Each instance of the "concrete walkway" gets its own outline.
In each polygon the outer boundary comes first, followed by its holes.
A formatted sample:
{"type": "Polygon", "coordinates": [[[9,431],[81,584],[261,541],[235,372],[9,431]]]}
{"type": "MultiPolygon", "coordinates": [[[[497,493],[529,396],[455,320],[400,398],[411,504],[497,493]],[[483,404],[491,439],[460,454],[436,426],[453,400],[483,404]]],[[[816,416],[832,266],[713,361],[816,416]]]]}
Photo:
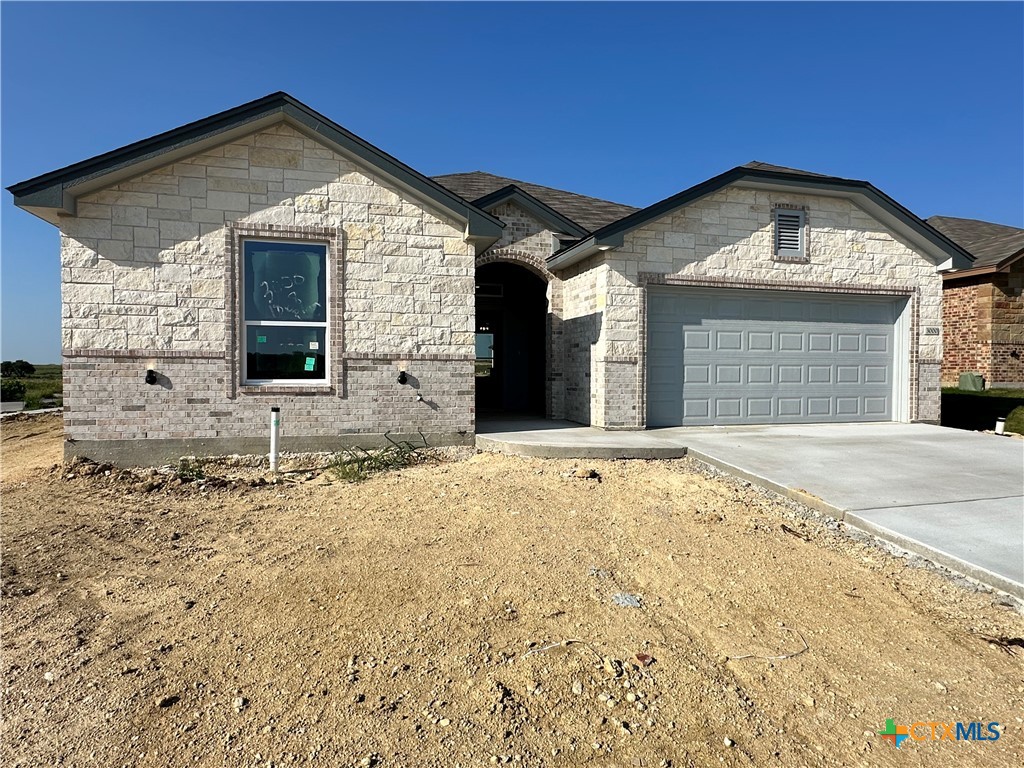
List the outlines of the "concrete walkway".
{"type": "Polygon", "coordinates": [[[660,429],[641,432],[607,432],[566,422],[517,421],[480,423],[476,442],[480,449],[534,456],[593,458],[670,458],[689,455],[780,493],[984,583],[1024,599],[1024,441],[926,425],[893,423],[660,429]]]}

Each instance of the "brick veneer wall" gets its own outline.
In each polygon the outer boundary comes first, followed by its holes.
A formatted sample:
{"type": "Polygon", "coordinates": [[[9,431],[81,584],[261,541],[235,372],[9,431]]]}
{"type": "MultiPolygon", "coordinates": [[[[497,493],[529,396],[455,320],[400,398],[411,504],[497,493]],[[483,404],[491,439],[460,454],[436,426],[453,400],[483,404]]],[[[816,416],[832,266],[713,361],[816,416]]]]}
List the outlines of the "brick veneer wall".
{"type": "Polygon", "coordinates": [[[368,168],[360,167],[283,123],[80,199],[76,216],[61,221],[63,343],[66,366],[65,413],[70,452],[116,455],[123,440],[123,459],[148,461],[190,449],[221,453],[264,441],[269,406],[281,406],[286,446],[324,444],[340,434],[374,436],[385,430],[429,433],[436,441],[465,441],[473,430],[474,253],[458,222],[442,220],[368,168]],[[332,265],[330,349],[331,381],[323,387],[245,387],[239,380],[237,313],[238,235],[262,233],[271,237],[328,241],[332,265]],[[159,370],[160,384],[149,387],[142,382],[146,368],[159,370]],[[395,379],[402,368],[413,377],[413,386],[400,386],[395,379]]]}
{"type": "Polygon", "coordinates": [[[946,337],[942,367],[942,384],[955,387],[961,373],[969,372],[984,375],[987,387],[1024,387],[1024,273],[1024,261],[1018,261],[1006,271],[945,281],[943,295],[943,321],[946,337]]]}
{"type": "Polygon", "coordinates": [[[602,290],[606,300],[592,375],[597,378],[595,389],[605,394],[594,402],[603,412],[592,415],[593,423],[610,428],[642,428],[646,421],[645,390],[645,286],[651,279],[750,288],[869,291],[911,298],[911,346],[907,363],[910,371],[910,419],[935,422],[939,417],[939,370],[942,351],[941,320],[941,279],[934,266],[848,199],[728,187],[629,233],[622,247],[607,252],[602,290]],[[809,259],[806,263],[778,261],[772,257],[771,209],[780,205],[801,206],[807,213],[809,259]],[[941,331],[934,335],[924,333],[924,327],[941,331]]]}
{"type": "Polygon", "coordinates": [[[979,373],[989,378],[991,327],[991,315],[986,311],[982,317],[979,313],[981,306],[980,293],[990,291],[989,281],[983,277],[946,282],[943,292],[943,320],[944,338],[941,377],[942,385],[955,386],[961,373],[970,372],[979,373]]]}

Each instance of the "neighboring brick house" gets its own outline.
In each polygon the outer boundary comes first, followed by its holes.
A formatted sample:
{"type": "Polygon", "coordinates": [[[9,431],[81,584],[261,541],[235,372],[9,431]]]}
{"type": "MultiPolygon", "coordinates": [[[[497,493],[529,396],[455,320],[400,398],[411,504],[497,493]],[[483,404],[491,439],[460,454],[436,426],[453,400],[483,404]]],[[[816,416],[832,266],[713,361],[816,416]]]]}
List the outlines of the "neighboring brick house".
{"type": "Polygon", "coordinates": [[[970,219],[935,216],[926,221],[973,255],[975,260],[971,267],[943,273],[943,313],[944,345],[941,381],[943,385],[956,386],[961,373],[978,373],[984,376],[987,387],[1024,388],[1024,249],[1024,229],[970,219]]]}
{"type": "Polygon", "coordinates": [[[10,187],[16,204],[60,228],[67,452],[126,462],[153,462],[189,453],[264,452],[269,406],[283,410],[285,449],[327,449],[380,442],[383,433],[424,433],[432,444],[471,442],[479,414],[524,413],[569,419],[611,430],[680,425],[886,420],[938,421],[942,269],[969,267],[971,258],[963,249],[869,184],[756,163],[740,166],[643,210],[479,172],[427,178],[288,96],[279,93],[10,187]]]}

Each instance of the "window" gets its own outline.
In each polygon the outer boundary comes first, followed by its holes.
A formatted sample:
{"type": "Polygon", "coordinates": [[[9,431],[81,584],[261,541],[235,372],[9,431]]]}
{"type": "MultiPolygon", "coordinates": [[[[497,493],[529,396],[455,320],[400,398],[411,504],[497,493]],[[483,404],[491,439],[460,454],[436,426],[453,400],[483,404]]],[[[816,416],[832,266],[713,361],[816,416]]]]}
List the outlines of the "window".
{"type": "Polygon", "coordinates": [[[774,230],[774,254],[777,259],[786,260],[807,260],[805,224],[805,211],[801,210],[782,208],[777,208],[773,210],[774,230]]]}
{"type": "Polygon", "coordinates": [[[243,261],[242,268],[243,280],[242,379],[245,384],[326,384],[328,375],[327,300],[327,245],[292,241],[246,240],[242,241],[243,261]]]}

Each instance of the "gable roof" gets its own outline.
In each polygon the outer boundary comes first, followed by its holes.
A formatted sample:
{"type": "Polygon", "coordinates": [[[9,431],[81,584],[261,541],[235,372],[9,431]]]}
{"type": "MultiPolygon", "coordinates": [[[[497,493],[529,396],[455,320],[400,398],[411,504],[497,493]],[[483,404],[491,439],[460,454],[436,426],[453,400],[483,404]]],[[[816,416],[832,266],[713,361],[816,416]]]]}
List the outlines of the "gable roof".
{"type": "Polygon", "coordinates": [[[1024,253],[1024,229],[974,219],[940,216],[932,216],[925,221],[929,224],[963,247],[975,257],[972,269],[989,267],[998,268],[1024,253]]]}
{"type": "Polygon", "coordinates": [[[227,142],[282,121],[331,148],[381,172],[421,201],[466,222],[468,238],[492,243],[500,237],[503,224],[453,192],[360,138],[284,92],[276,92],[265,97],[8,187],[16,205],[52,223],[60,213],[74,214],[76,198],[82,194],[101,189],[227,142]]]}
{"type": "Polygon", "coordinates": [[[585,236],[589,231],[569,219],[540,200],[514,185],[508,185],[480,198],[472,201],[475,206],[488,212],[492,211],[496,206],[506,202],[512,202],[528,212],[541,222],[548,225],[554,233],[569,235],[578,238],[585,236]]]}
{"type": "Polygon", "coordinates": [[[627,233],[732,184],[764,189],[786,188],[805,193],[855,199],[858,205],[914,244],[940,268],[968,268],[973,261],[973,255],[866,181],[839,178],[755,161],[732,169],[596,230],[587,238],[560,250],[548,259],[549,269],[562,269],[595,253],[620,247],[627,233]]]}
{"type": "Polygon", "coordinates": [[[635,207],[492,174],[480,171],[433,176],[435,181],[468,200],[476,200],[508,186],[514,186],[532,196],[571,221],[591,232],[620,219],[636,211],[635,207]]]}

